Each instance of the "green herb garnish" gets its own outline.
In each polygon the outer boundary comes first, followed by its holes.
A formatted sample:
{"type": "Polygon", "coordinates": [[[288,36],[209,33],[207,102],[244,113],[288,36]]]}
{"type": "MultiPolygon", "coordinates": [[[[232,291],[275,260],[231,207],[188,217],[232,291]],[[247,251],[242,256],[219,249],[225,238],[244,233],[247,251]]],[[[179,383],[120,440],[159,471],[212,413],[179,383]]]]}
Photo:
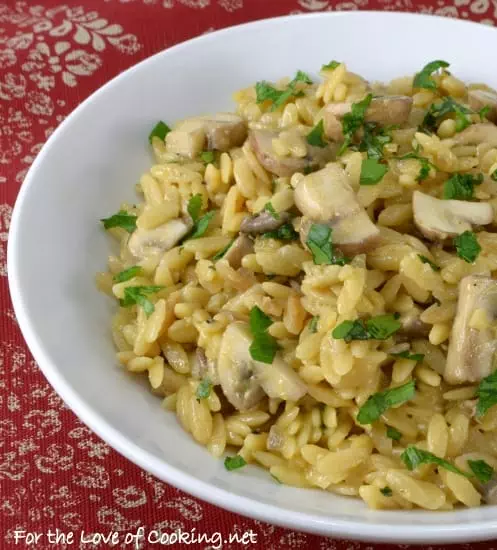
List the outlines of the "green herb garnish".
{"type": "Polygon", "coordinates": [[[360,319],[353,321],[344,321],[333,330],[332,335],[334,339],[343,339],[346,341],[375,339],[384,340],[390,337],[401,328],[401,323],[398,321],[399,313],[375,316],[365,322],[360,319]]]}
{"type": "Polygon", "coordinates": [[[187,238],[190,239],[195,239],[200,237],[204,235],[208,228],[210,222],[214,215],[215,215],[215,211],[209,211],[205,215],[198,219],[194,226],[193,231],[187,238]]]}
{"type": "Polygon", "coordinates": [[[149,143],[152,144],[152,141],[153,137],[157,137],[164,141],[164,140],[166,136],[171,130],[171,129],[167,124],[162,121],[159,121],[152,130],[149,135],[149,143]]]}
{"type": "Polygon", "coordinates": [[[481,121],[485,121],[484,120],[492,109],[492,107],[488,105],[487,105],[480,109],[480,111],[478,113],[480,117],[481,121]]]}
{"type": "Polygon", "coordinates": [[[333,60],[328,63],[329,64],[322,65],[321,70],[333,70],[337,68],[341,63],[337,61],[333,60]]]}
{"type": "Polygon", "coordinates": [[[292,241],[298,239],[299,235],[295,230],[293,224],[289,222],[287,222],[274,231],[267,232],[263,234],[263,238],[269,238],[286,241],[292,241]]]}
{"type": "Polygon", "coordinates": [[[313,128],[306,137],[307,143],[313,146],[322,148],[326,147],[327,143],[324,139],[324,123],[322,118],[313,128]]]}
{"type": "Polygon", "coordinates": [[[213,163],[215,159],[215,156],[213,151],[204,151],[200,153],[200,157],[202,161],[206,164],[213,163]]]}
{"type": "Polygon", "coordinates": [[[400,457],[410,472],[423,464],[433,464],[452,472],[467,477],[472,477],[468,474],[467,474],[449,462],[437,456],[430,452],[423,450],[411,445],[402,453],[400,457]]]}
{"type": "Polygon", "coordinates": [[[442,269],[441,268],[424,255],[418,254],[419,259],[420,259],[423,264],[428,264],[434,271],[438,272],[442,269]]]}
{"type": "Polygon", "coordinates": [[[272,363],[279,348],[276,339],[267,332],[267,330],[273,322],[258,306],[255,306],[251,309],[249,323],[251,332],[254,337],[254,339],[249,349],[252,359],[268,364],[272,363]]]}
{"type": "Polygon", "coordinates": [[[197,400],[205,399],[208,398],[211,392],[212,388],[212,383],[209,378],[204,378],[199,384],[196,391],[196,396],[197,400]]]}
{"type": "Polygon", "coordinates": [[[392,136],[388,133],[388,129],[384,127],[380,127],[376,122],[368,122],[363,125],[364,134],[358,148],[362,152],[366,151],[369,159],[383,160],[384,156],[383,149],[386,144],[392,142],[392,136]]]}
{"type": "Polygon", "coordinates": [[[492,407],[497,404],[497,370],[494,373],[483,379],[481,381],[477,390],[476,394],[479,399],[477,403],[476,412],[477,417],[481,417],[492,407]]]}
{"type": "Polygon", "coordinates": [[[383,495],[387,497],[391,497],[393,494],[393,492],[391,488],[387,486],[386,486],[382,488],[381,487],[380,491],[383,495]]]}
{"type": "Polygon", "coordinates": [[[412,152],[398,158],[400,159],[398,160],[413,159],[420,161],[421,166],[420,170],[416,179],[416,181],[420,182],[425,180],[430,174],[430,169],[433,168],[436,170],[436,166],[434,165],[424,157],[423,157],[416,153],[412,152]]]}
{"type": "Polygon", "coordinates": [[[316,333],[318,329],[319,316],[314,316],[311,320],[308,326],[310,332],[312,333],[316,333]]]}
{"type": "Polygon", "coordinates": [[[307,236],[306,244],[313,255],[313,260],[316,265],[343,265],[350,263],[350,259],[346,258],[340,253],[335,251],[332,242],[332,230],[328,225],[322,224],[312,224],[307,236]]]}
{"type": "Polygon", "coordinates": [[[360,177],[360,185],[376,185],[384,176],[388,170],[388,165],[379,163],[376,159],[367,158],[362,161],[360,177]]]}
{"type": "Polygon", "coordinates": [[[473,198],[474,192],[474,186],[479,185],[483,182],[483,174],[474,175],[470,174],[453,174],[444,184],[443,198],[445,199],[468,200],[473,198]]]}
{"type": "Polygon", "coordinates": [[[481,251],[481,247],[478,242],[476,235],[471,231],[466,231],[454,238],[454,243],[458,256],[462,259],[468,263],[473,263],[476,259],[481,251]]]}
{"type": "Polygon", "coordinates": [[[201,194],[196,194],[190,198],[187,206],[187,210],[192,219],[194,223],[198,220],[201,210],[203,201],[201,194]]]}
{"type": "Polygon", "coordinates": [[[344,141],[338,152],[338,156],[342,154],[352,142],[355,132],[363,125],[366,112],[372,101],[373,96],[370,92],[362,101],[352,104],[350,113],[345,114],[342,121],[342,130],[344,137],[344,141]]]}
{"type": "Polygon", "coordinates": [[[475,476],[480,482],[484,484],[490,481],[493,477],[495,472],[492,466],[491,466],[483,460],[467,460],[468,465],[475,476]]]}
{"type": "Polygon", "coordinates": [[[109,229],[113,228],[118,227],[125,229],[128,233],[132,233],[136,228],[137,215],[127,213],[125,210],[121,210],[117,213],[107,218],[99,220],[103,223],[105,229],[109,229]]]}
{"type": "Polygon", "coordinates": [[[414,397],[416,388],[413,380],[399,387],[386,390],[372,395],[368,399],[360,409],[357,416],[357,421],[361,424],[370,424],[378,420],[385,411],[394,406],[402,404],[410,400],[414,397]]]}
{"type": "Polygon", "coordinates": [[[265,204],[264,209],[266,211],[275,219],[277,220],[281,217],[279,215],[274,208],[271,202],[269,202],[265,204]]]}
{"type": "Polygon", "coordinates": [[[417,362],[420,362],[424,360],[424,354],[410,354],[408,350],[406,350],[401,352],[395,353],[390,353],[391,356],[400,358],[404,358],[409,360],[413,360],[417,362]]]}
{"type": "Polygon", "coordinates": [[[224,465],[226,469],[226,470],[230,471],[238,469],[244,467],[247,463],[243,457],[239,455],[236,455],[232,457],[226,457],[224,461],[224,465]]]}
{"type": "Polygon", "coordinates": [[[497,181],[497,168],[490,176],[490,177],[493,181],[497,181]]]}
{"type": "Polygon", "coordinates": [[[141,306],[148,317],[154,312],[155,308],[154,304],[149,300],[148,295],[158,292],[164,288],[163,286],[150,285],[152,286],[129,286],[124,289],[124,298],[120,300],[121,307],[130,307],[136,304],[141,306]]]}
{"type": "Polygon", "coordinates": [[[113,276],[113,280],[115,283],[119,283],[127,281],[137,276],[138,275],[142,274],[143,270],[142,266],[133,266],[113,276]]]}
{"type": "Polygon", "coordinates": [[[416,88],[422,88],[427,89],[436,90],[436,84],[432,76],[432,74],[440,69],[449,67],[450,64],[442,60],[437,60],[429,63],[418,73],[414,76],[413,87],[416,88]]]}
{"type": "Polygon", "coordinates": [[[471,124],[471,122],[467,115],[474,113],[470,109],[458,103],[452,97],[445,97],[440,104],[432,104],[424,118],[420,130],[430,132],[435,131],[442,119],[450,114],[455,114],[456,120],[456,132],[460,132],[471,124]]]}
{"type": "Polygon", "coordinates": [[[308,84],[312,84],[312,81],[308,75],[302,71],[298,71],[294,79],[290,82],[285,90],[279,90],[267,82],[265,81],[257,82],[255,86],[256,94],[256,103],[262,103],[265,101],[271,101],[272,103],[271,110],[273,111],[282,105],[292,97],[298,97],[304,94],[300,91],[296,91],[296,83],[301,82],[308,84]]]}
{"type": "Polygon", "coordinates": [[[388,438],[392,439],[394,441],[399,441],[402,437],[402,433],[395,428],[390,426],[387,426],[386,434],[388,438]]]}
{"type": "Polygon", "coordinates": [[[222,258],[228,251],[231,247],[235,241],[237,239],[233,239],[231,242],[213,256],[211,260],[216,261],[222,258]]]}

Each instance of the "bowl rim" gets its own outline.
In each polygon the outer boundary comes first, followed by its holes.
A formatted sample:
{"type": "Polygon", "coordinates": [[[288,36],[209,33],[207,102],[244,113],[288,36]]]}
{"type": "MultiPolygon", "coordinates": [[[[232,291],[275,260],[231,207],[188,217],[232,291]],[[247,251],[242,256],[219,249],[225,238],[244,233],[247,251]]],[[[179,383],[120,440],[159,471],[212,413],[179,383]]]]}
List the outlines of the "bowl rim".
{"type": "MultiPolygon", "coordinates": [[[[23,206],[31,188],[35,185],[37,169],[44,161],[49,149],[56,146],[58,137],[86,105],[97,100],[109,88],[119,85],[121,79],[128,78],[139,67],[160,56],[189,47],[194,43],[206,43],[221,36],[227,37],[233,33],[244,32],[292,19],[337,18],[349,19],[379,17],[389,19],[438,19],[441,24],[466,27],[479,25],[481,32],[497,32],[494,28],[472,21],[427,14],[392,11],[369,10],[365,11],[316,12],[272,17],[231,26],[189,39],[145,58],[114,77],[96,90],[72,111],[56,129],[46,142],[30,167],[16,198],[11,220],[7,248],[7,267],[9,288],[15,314],[22,334],[29,349],[47,380],[66,404],[78,418],[110,446],[140,468],[151,473],[161,480],[204,501],[235,513],[279,526],[319,535],[373,542],[422,544],[451,543],[490,540],[497,537],[497,520],[488,519],[465,523],[444,524],[444,513],[424,511],[410,512],[405,521],[391,524],[381,520],[381,511],[370,511],[375,515],[374,522],[356,520],[328,519],[308,513],[285,509],[247,497],[238,495],[201,481],[157,458],[128,439],[104,420],[74,391],[56,365],[50,360],[44,344],[38,336],[29,316],[18,275],[20,253],[19,233],[23,212],[23,206]],[[412,513],[421,517],[425,514],[439,514],[440,524],[420,525],[412,522],[412,513]]],[[[399,518],[405,512],[399,511],[399,518]]],[[[452,515],[458,512],[445,512],[452,515]]]]}

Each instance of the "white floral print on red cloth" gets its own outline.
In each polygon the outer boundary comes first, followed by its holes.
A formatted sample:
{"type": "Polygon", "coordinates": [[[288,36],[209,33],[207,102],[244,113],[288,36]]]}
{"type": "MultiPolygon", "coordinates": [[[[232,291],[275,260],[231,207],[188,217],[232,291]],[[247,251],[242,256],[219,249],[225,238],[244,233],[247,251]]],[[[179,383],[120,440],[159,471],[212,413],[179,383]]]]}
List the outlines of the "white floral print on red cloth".
{"type": "MultiPolygon", "coordinates": [[[[47,383],[25,346],[10,305],[6,280],[6,245],[13,203],[26,172],[45,141],[66,115],[94,90],[125,68],[173,43],[222,27],[260,18],[291,13],[325,10],[376,9],[414,11],[471,19],[489,24],[497,24],[497,0],[353,0],[349,1],[309,0],[84,0],[77,2],[58,0],[0,1],[0,342],[0,549],[5,550],[24,548],[14,542],[15,529],[43,533],[57,529],[67,532],[135,532],[138,527],[165,532],[181,529],[208,533],[253,531],[257,536],[256,549],[376,550],[387,546],[333,540],[282,529],[221,510],[180,492],[139,469],[115,452],[77,420],[47,383]]],[[[57,545],[61,549],[101,550],[107,546],[79,543],[71,545],[57,545]]],[[[492,550],[494,543],[461,545],[458,550],[492,550]]],[[[45,539],[34,546],[37,550],[54,549],[45,539]]],[[[131,548],[120,543],[116,548],[131,548]]],[[[399,550],[408,546],[387,547],[399,550]]],[[[241,547],[224,545],[225,549],[241,547]]]]}

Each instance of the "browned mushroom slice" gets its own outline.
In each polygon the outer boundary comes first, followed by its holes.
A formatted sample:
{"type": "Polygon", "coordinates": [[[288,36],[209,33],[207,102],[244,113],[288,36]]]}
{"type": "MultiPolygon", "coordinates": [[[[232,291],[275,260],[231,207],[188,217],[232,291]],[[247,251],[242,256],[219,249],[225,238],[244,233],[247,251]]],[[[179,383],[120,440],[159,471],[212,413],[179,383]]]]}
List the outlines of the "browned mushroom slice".
{"type": "Polygon", "coordinates": [[[305,246],[307,239],[307,235],[313,223],[325,223],[333,229],[332,239],[334,244],[347,255],[353,255],[368,251],[376,245],[379,239],[380,233],[363,208],[358,202],[345,171],[337,164],[328,164],[324,169],[305,176],[296,187],[294,196],[296,205],[303,215],[300,231],[301,241],[305,246]]]}
{"type": "Polygon", "coordinates": [[[128,242],[128,248],[135,258],[142,258],[150,252],[155,252],[166,251],[174,247],[191,229],[193,224],[190,218],[183,218],[170,220],[162,225],[152,229],[137,228],[130,236],[128,242]]]}
{"type": "Polygon", "coordinates": [[[490,204],[483,202],[475,202],[455,200],[441,200],[416,190],[413,195],[413,208],[414,222],[423,235],[428,239],[435,240],[442,240],[459,235],[466,231],[471,230],[473,225],[485,225],[491,223],[493,219],[493,210],[490,204]]]}
{"type": "Polygon", "coordinates": [[[475,111],[479,111],[487,106],[489,109],[486,115],[487,119],[497,124],[497,92],[495,91],[478,89],[468,91],[468,101],[470,108],[475,111]]]}
{"type": "Polygon", "coordinates": [[[275,356],[271,365],[257,361],[252,358],[249,349],[253,339],[248,324],[240,321],[228,325],[224,333],[220,347],[217,366],[220,383],[224,394],[230,403],[240,411],[246,410],[256,405],[265,394],[271,397],[291,401],[297,401],[306,394],[307,388],[295,371],[284,361],[279,352],[275,356]]]}
{"type": "Polygon", "coordinates": [[[243,257],[253,252],[254,248],[253,241],[246,235],[242,234],[238,237],[237,237],[228,250],[225,254],[224,257],[228,262],[233,269],[237,269],[240,268],[243,257]]]}
{"type": "Polygon", "coordinates": [[[250,143],[259,161],[264,168],[270,172],[279,176],[291,176],[296,172],[304,172],[309,169],[317,168],[323,165],[334,157],[336,153],[336,147],[331,145],[321,148],[307,145],[307,155],[302,158],[298,158],[289,156],[285,157],[280,156],[275,153],[272,146],[272,139],[278,137],[278,133],[266,130],[251,130],[249,134],[250,143]]]}
{"type": "Polygon", "coordinates": [[[430,326],[419,319],[420,312],[415,310],[411,312],[401,315],[399,320],[401,324],[401,328],[397,334],[401,337],[406,337],[410,340],[416,338],[428,337],[430,330],[430,326]]]}
{"type": "Polygon", "coordinates": [[[494,478],[489,481],[482,486],[482,494],[484,501],[488,504],[493,505],[497,505],[497,480],[494,478]]]}
{"type": "MultiPolygon", "coordinates": [[[[399,125],[404,123],[408,120],[413,101],[411,97],[407,96],[382,96],[373,98],[369,107],[366,112],[365,119],[366,122],[374,122],[383,125],[399,125]]],[[[343,140],[342,126],[341,121],[345,115],[352,111],[352,103],[348,102],[342,103],[332,103],[327,105],[324,111],[324,126],[325,134],[331,139],[335,141],[339,141],[343,140]]]]}
{"type": "Polygon", "coordinates": [[[463,278],[460,283],[458,307],[452,329],[444,378],[449,384],[457,384],[469,382],[477,382],[490,375],[494,367],[495,352],[497,351],[497,340],[495,330],[497,326],[497,282],[489,277],[471,275],[463,278]]]}
{"type": "Polygon", "coordinates": [[[212,116],[196,117],[181,121],[166,137],[166,151],[191,158],[196,157],[204,149],[212,150],[227,151],[231,148],[242,145],[247,135],[247,129],[245,121],[236,114],[228,113],[219,113],[212,116]]]}
{"type": "Polygon", "coordinates": [[[443,141],[446,143],[448,142],[453,145],[477,145],[481,143],[485,143],[492,147],[497,147],[497,126],[491,123],[480,123],[471,125],[464,130],[457,134],[455,136],[443,141]]]}
{"type": "Polygon", "coordinates": [[[276,230],[289,220],[290,216],[287,212],[281,212],[276,215],[267,211],[263,211],[254,216],[245,218],[242,222],[240,227],[241,233],[260,234],[276,230]]]}

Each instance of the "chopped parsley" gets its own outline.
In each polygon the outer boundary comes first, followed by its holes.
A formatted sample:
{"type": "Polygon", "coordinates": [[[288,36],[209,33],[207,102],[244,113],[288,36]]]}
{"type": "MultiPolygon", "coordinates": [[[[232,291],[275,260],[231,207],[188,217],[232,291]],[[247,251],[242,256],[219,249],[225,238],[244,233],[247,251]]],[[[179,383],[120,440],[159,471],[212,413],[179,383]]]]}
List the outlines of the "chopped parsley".
{"type": "Polygon", "coordinates": [[[477,390],[476,394],[479,399],[477,403],[476,412],[477,417],[482,417],[492,407],[497,404],[497,370],[494,373],[483,379],[481,381],[477,390]]]}
{"type": "Polygon", "coordinates": [[[454,238],[454,243],[458,256],[462,259],[468,263],[473,263],[476,259],[481,251],[481,247],[478,241],[475,233],[471,231],[466,231],[454,238]]]}
{"type": "Polygon", "coordinates": [[[224,465],[226,469],[226,470],[230,471],[238,469],[244,467],[247,463],[243,457],[239,455],[236,455],[232,457],[226,457],[224,461],[224,465]]]}
{"type": "Polygon", "coordinates": [[[421,88],[433,90],[436,90],[436,84],[432,76],[432,74],[440,69],[449,67],[449,63],[442,60],[437,60],[429,63],[418,73],[414,76],[413,87],[416,88],[421,88]]]}
{"type": "Polygon", "coordinates": [[[468,460],[467,462],[469,467],[475,476],[480,482],[484,484],[490,481],[493,477],[495,473],[493,467],[483,460],[468,460]]]}
{"type": "Polygon", "coordinates": [[[326,147],[327,143],[324,139],[324,123],[322,118],[313,128],[310,132],[306,137],[306,140],[309,145],[318,147],[322,148],[326,147]]]}
{"type": "Polygon", "coordinates": [[[202,197],[199,193],[190,198],[187,206],[187,210],[191,217],[194,224],[192,231],[186,236],[184,240],[200,238],[207,231],[209,224],[215,213],[215,211],[208,212],[203,216],[199,218],[202,205],[202,197]]]}
{"type": "Polygon", "coordinates": [[[132,233],[136,228],[136,224],[137,216],[133,214],[130,214],[124,210],[120,210],[118,213],[113,215],[108,218],[103,219],[99,220],[103,223],[105,229],[109,229],[119,227],[125,229],[128,233],[132,233]]]}
{"type": "Polygon", "coordinates": [[[232,246],[236,239],[234,239],[227,245],[213,256],[211,260],[216,261],[224,257],[224,256],[232,246]]]}
{"type": "Polygon", "coordinates": [[[490,176],[490,177],[493,181],[497,181],[497,168],[490,176]]]}
{"type": "Polygon", "coordinates": [[[386,434],[388,438],[392,439],[394,441],[399,441],[402,437],[402,433],[395,428],[390,426],[387,426],[386,434]]]}
{"type": "Polygon", "coordinates": [[[467,474],[449,462],[439,457],[428,451],[422,450],[410,444],[400,457],[410,472],[423,464],[433,464],[439,467],[441,467],[451,472],[467,477],[471,477],[471,475],[467,474]]]}
{"type": "Polygon", "coordinates": [[[279,90],[267,82],[265,81],[257,82],[255,86],[256,94],[256,103],[262,103],[265,101],[271,101],[272,103],[271,110],[275,110],[282,105],[292,97],[299,97],[304,93],[296,90],[296,83],[301,82],[308,84],[312,84],[312,81],[307,74],[299,70],[294,78],[284,90],[279,90]]]}
{"type": "Polygon", "coordinates": [[[250,329],[254,339],[249,349],[252,359],[271,365],[279,348],[276,339],[267,332],[267,329],[272,325],[272,321],[258,306],[254,306],[251,310],[249,320],[250,329]]]}
{"type": "Polygon", "coordinates": [[[393,492],[391,488],[387,486],[386,486],[382,488],[381,487],[380,491],[383,495],[387,497],[391,497],[393,494],[393,492]]]}
{"type": "Polygon", "coordinates": [[[152,130],[149,135],[149,143],[152,144],[152,141],[154,137],[158,137],[159,139],[164,140],[166,136],[171,130],[171,129],[167,124],[162,121],[159,121],[152,130]]]}
{"type": "Polygon", "coordinates": [[[352,104],[350,112],[344,115],[342,122],[342,130],[344,137],[344,141],[338,152],[338,156],[342,154],[352,142],[355,133],[364,123],[366,112],[374,96],[370,93],[362,100],[356,103],[352,104]]]}
{"type": "Polygon", "coordinates": [[[277,229],[263,234],[263,238],[269,238],[286,241],[292,241],[298,239],[299,235],[295,230],[293,224],[288,222],[281,226],[277,229]]]}
{"type": "Polygon", "coordinates": [[[420,259],[423,264],[428,264],[433,270],[434,271],[438,272],[442,269],[441,268],[424,255],[418,254],[418,258],[420,259]]]}
{"type": "Polygon", "coordinates": [[[454,174],[444,183],[443,198],[446,199],[468,200],[473,198],[474,190],[474,186],[479,185],[483,182],[483,174],[474,175],[472,174],[454,174]]]}
{"type": "Polygon", "coordinates": [[[142,266],[133,266],[113,276],[113,280],[115,283],[119,283],[127,281],[137,276],[138,275],[142,274],[143,270],[142,266]]]}
{"type": "Polygon", "coordinates": [[[306,244],[313,255],[313,260],[316,265],[344,265],[350,262],[350,259],[346,258],[339,252],[335,252],[332,242],[332,230],[328,225],[322,224],[312,224],[307,236],[306,244]]]}
{"type": "Polygon", "coordinates": [[[488,105],[487,105],[478,111],[478,113],[479,115],[482,122],[486,118],[492,109],[492,107],[488,105]]]}
{"type": "Polygon", "coordinates": [[[215,156],[213,151],[204,151],[200,153],[200,157],[202,161],[206,164],[213,163],[215,159],[215,156]]]}
{"type": "Polygon", "coordinates": [[[392,137],[388,131],[389,129],[385,127],[380,127],[376,122],[368,122],[363,125],[364,134],[358,148],[362,152],[367,152],[367,157],[370,159],[380,160],[384,158],[383,147],[392,141],[392,137]]]}
{"type": "Polygon", "coordinates": [[[311,320],[308,326],[311,333],[316,333],[318,329],[319,316],[314,316],[311,320]]]}
{"type": "Polygon", "coordinates": [[[390,355],[394,357],[403,358],[410,360],[413,360],[417,362],[420,362],[424,360],[424,354],[410,354],[408,350],[406,350],[401,352],[395,353],[391,353],[390,355]]]}
{"type": "Polygon", "coordinates": [[[378,420],[385,411],[394,406],[402,404],[410,400],[414,397],[416,389],[414,380],[404,384],[404,385],[371,395],[360,409],[357,416],[357,421],[361,424],[370,424],[378,420]]]}
{"type": "Polygon", "coordinates": [[[199,193],[190,198],[187,206],[187,210],[192,219],[194,223],[198,220],[202,206],[203,200],[202,202],[202,197],[199,193]]]}
{"type": "Polygon", "coordinates": [[[430,174],[430,169],[433,168],[436,170],[436,166],[431,163],[428,159],[417,154],[417,153],[412,152],[398,158],[400,159],[398,160],[413,159],[420,161],[421,166],[420,170],[416,179],[419,182],[424,181],[430,174]]]}
{"type": "Polygon", "coordinates": [[[341,63],[337,61],[333,60],[328,63],[329,64],[322,65],[321,70],[333,70],[337,68],[341,63]]]}
{"type": "Polygon", "coordinates": [[[367,158],[362,161],[360,177],[360,185],[375,185],[380,182],[388,170],[388,166],[386,164],[382,164],[377,160],[373,158],[367,158]]]}
{"type": "Polygon", "coordinates": [[[198,401],[208,398],[211,392],[212,388],[212,383],[209,378],[204,378],[199,384],[196,391],[196,397],[198,401]]]}
{"type": "Polygon", "coordinates": [[[474,114],[472,110],[458,103],[452,97],[445,97],[440,104],[432,104],[429,109],[424,118],[420,130],[425,131],[432,132],[436,130],[439,124],[447,115],[454,114],[456,118],[456,132],[460,132],[471,124],[471,121],[468,117],[469,114],[474,114]]]}
{"type": "Polygon", "coordinates": [[[264,209],[267,212],[275,219],[277,220],[281,217],[279,215],[274,208],[271,202],[269,202],[265,204],[264,209]]]}
{"type": "Polygon", "coordinates": [[[155,308],[154,304],[149,300],[148,295],[158,292],[164,288],[163,286],[150,285],[152,286],[129,286],[124,289],[124,298],[120,300],[121,307],[130,307],[134,305],[138,305],[141,306],[148,317],[154,312],[155,308]]]}
{"type": "Polygon", "coordinates": [[[343,339],[349,342],[353,340],[367,340],[371,339],[386,340],[401,328],[401,324],[397,319],[401,316],[397,313],[395,314],[388,314],[376,316],[369,319],[365,322],[360,319],[353,321],[344,321],[333,330],[332,335],[334,339],[343,339]]]}

